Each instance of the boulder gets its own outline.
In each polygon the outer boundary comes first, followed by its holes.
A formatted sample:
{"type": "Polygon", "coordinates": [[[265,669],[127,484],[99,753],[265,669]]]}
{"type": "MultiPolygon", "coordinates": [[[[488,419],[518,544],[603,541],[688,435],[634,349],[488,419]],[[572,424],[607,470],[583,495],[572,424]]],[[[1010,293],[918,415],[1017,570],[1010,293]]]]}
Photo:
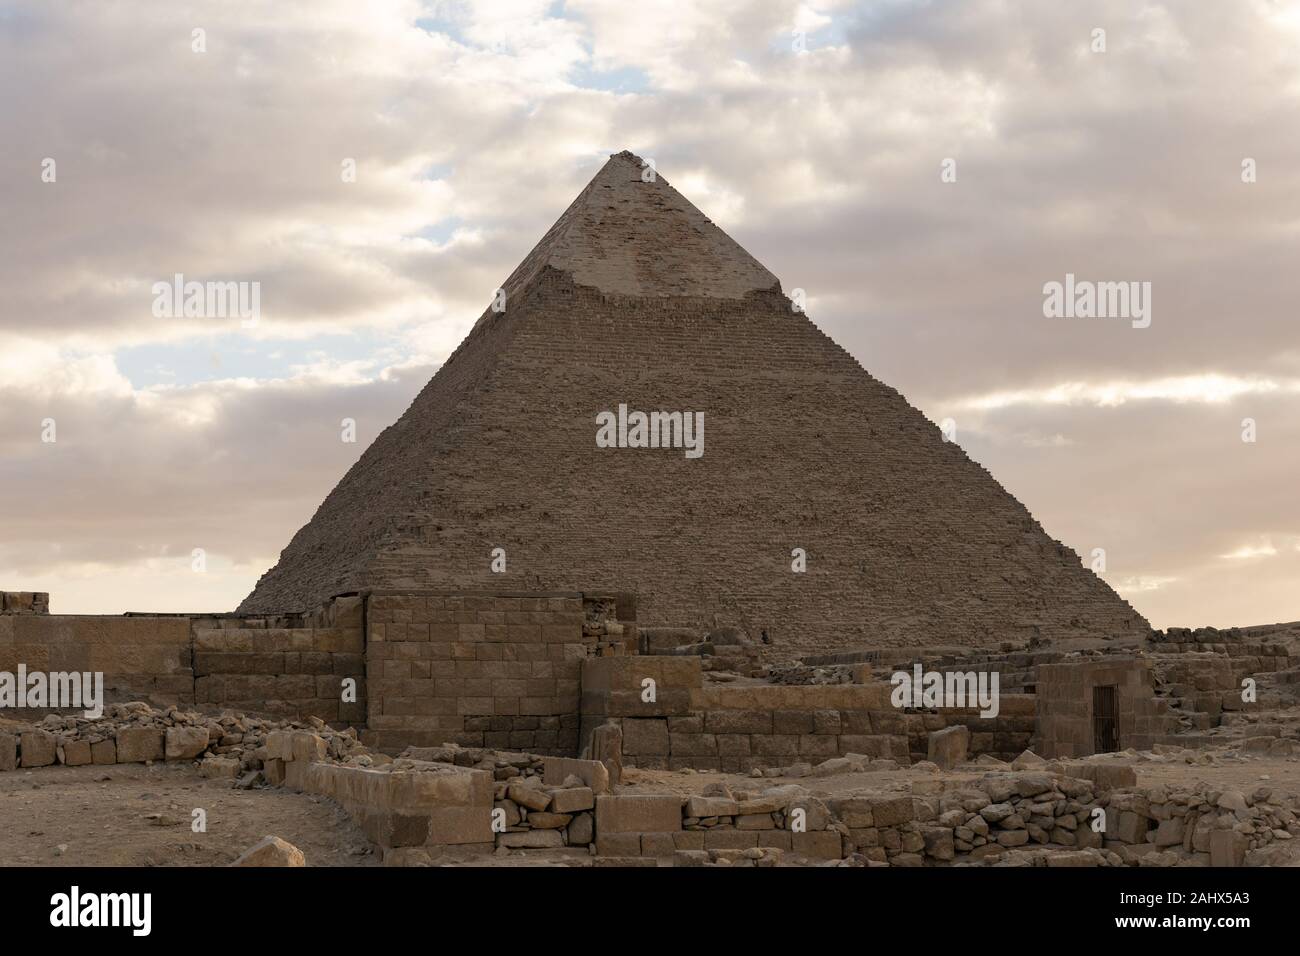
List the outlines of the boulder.
{"type": "Polygon", "coordinates": [[[928,734],[928,760],[945,770],[950,770],[967,760],[970,737],[969,729],[962,725],[954,725],[928,734]]]}
{"type": "Polygon", "coordinates": [[[234,867],[306,867],[305,856],[297,847],[275,836],[267,836],[258,843],[244,852],[230,865],[234,867]]]}
{"type": "Polygon", "coordinates": [[[39,767],[52,765],[56,758],[57,738],[52,734],[44,730],[34,729],[21,733],[21,763],[23,767],[39,767]]]}
{"type": "Polygon", "coordinates": [[[164,732],[160,729],[152,727],[122,727],[117,730],[116,735],[117,759],[118,763],[141,763],[164,758],[164,732]]]}
{"type": "Polygon", "coordinates": [[[165,756],[167,760],[187,760],[195,758],[205,750],[209,743],[209,733],[206,727],[174,726],[166,729],[165,740],[165,756]]]}

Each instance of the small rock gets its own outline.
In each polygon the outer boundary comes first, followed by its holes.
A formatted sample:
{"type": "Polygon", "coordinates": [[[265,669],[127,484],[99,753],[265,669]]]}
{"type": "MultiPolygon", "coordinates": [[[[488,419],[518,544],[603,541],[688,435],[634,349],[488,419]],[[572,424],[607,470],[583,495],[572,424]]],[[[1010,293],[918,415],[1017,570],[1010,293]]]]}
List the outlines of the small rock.
{"type": "Polygon", "coordinates": [[[306,867],[305,856],[297,847],[275,836],[267,836],[245,852],[229,866],[236,867],[306,867]]]}

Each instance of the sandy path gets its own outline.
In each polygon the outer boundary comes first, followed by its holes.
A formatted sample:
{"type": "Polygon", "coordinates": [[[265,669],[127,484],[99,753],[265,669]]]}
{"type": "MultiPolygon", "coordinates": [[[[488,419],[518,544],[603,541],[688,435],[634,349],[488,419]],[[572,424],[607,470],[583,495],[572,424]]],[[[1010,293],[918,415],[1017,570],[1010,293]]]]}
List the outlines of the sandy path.
{"type": "Polygon", "coordinates": [[[44,768],[0,773],[0,866],[29,865],[135,866],[144,865],[187,866],[224,865],[267,834],[277,835],[302,849],[310,866],[377,866],[373,847],[342,810],[320,798],[283,789],[240,791],[231,789],[229,780],[202,779],[190,764],[158,764],[148,767],[142,764],[44,768]],[[207,812],[207,833],[191,832],[192,810],[199,807],[207,812]],[[147,819],[151,814],[163,814],[163,822],[147,819]]]}

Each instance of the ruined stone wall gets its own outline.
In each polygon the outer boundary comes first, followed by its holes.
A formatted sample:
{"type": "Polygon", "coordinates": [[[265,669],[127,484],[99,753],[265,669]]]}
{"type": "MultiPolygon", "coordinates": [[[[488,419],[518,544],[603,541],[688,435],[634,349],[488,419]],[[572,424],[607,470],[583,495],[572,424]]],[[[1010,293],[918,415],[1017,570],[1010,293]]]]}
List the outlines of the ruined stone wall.
{"type": "Polygon", "coordinates": [[[746,771],[803,762],[816,763],[849,753],[908,762],[908,743],[902,715],[889,705],[889,685],[779,686],[704,686],[699,658],[630,656],[588,659],[582,670],[583,740],[601,723],[614,722],[622,727],[622,754],[629,765],[646,768],[746,771]],[[654,700],[648,702],[646,680],[654,680],[654,700]]]}
{"type": "Polygon", "coordinates": [[[330,723],[363,723],[366,717],[365,690],[363,598],[353,596],[335,599],[307,614],[268,616],[204,615],[52,615],[32,608],[47,607],[49,603],[5,601],[16,610],[0,613],[0,671],[16,673],[21,664],[29,671],[104,673],[104,704],[145,701],[156,706],[231,708],[290,717],[316,716],[330,723]],[[357,704],[343,703],[340,681],[350,677],[356,681],[357,704]]]}
{"type": "Polygon", "coordinates": [[[1119,749],[1150,749],[1156,740],[1172,732],[1174,723],[1168,712],[1168,701],[1155,696],[1151,661],[1143,659],[1115,659],[1103,661],[1086,661],[1039,665],[1036,689],[1038,704],[1038,745],[1034,750],[1044,757],[1076,757],[1094,753],[1093,688],[1102,685],[1115,685],[1117,689],[1119,749]]]}
{"type": "Polygon", "coordinates": [[[977,708],[954,708],[926,712],[913,710],[904,711],[903,719],[912,761],[928,759],[930,734],[948,727],[963,726],[969,731],[968,753],[972,757],[987,755],[1010,761],[1030,747],[1036,730],[1037,698],[1034,694],[999,693],[997,716],[983,717],[977,708]]]}
{"type": "Polygon", "coordinates": [[[332,724],[363,724],[366,718],[364,598],[355,595],[336,598],[311,614],[286,617],[196,617],[191,619],[195,684],[195,704],[298,717],[315,716],[332,724]],[[355,700],[344,700],[343,680],[352,679],[355,700]]]}
{"type": "Polygon", "coordinates": [[[161,704],[189,705],[195,702],[189,624],[183,617],[64,615],[7,612],[0,615],[0,670],[17,674],[19,665],[25,665],[28,672],[104,672],[105,703],[145,699],[161,704]]]}
{"type": "Polygon", "coordinates": [[[603,638],[585,634],[583,600],[580,594],[488,594],[395,592],[370,594],[367,613],[368,743],[381,750],[397,750],[409,745],[436,746],[445,742],[571,756],[578,744],[579,684],[582,662],[603,638]]]}
{"type": "Polygon", "coordinates": [[[1267,672],[1283,671],[1293,666],[1293,647],[1300,638],[1300,623],[1289,623],[1225,629],[1205,628],[1171,628],[1163,632],[1153,632],[1149,640],[1151,650],[1158,655],[1197,655],[1214,654],[1229,661],[1238,692],[1240,678],[1267,672]]]}
{"type": "Polygon", "coordinates": [[[45,592],[6,592],[0,592],[0,614],[45,615],[49,613],[49,594],[45,592]]]}

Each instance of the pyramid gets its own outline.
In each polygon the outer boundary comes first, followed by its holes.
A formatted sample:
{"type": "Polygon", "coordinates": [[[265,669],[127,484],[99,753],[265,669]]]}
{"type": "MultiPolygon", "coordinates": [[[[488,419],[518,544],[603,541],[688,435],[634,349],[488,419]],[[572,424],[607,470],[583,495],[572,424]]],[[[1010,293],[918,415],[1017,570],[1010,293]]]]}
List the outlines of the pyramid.
{"type": "Polygon", "coordinates": [[[1149,625],[1066,547],[1049,536],[1022,505],[896,391],[878,381],[791,304],[773,275],[632,153],[615,154],[505,282],[504,311],[488,310],[397,422],[383,431],[333,490],[238,609],[245,613],[304,611],[335,594],[366,589],[634,592],[641,626],[739,626],[792,656],[873,646],[994,645],[1003,640],[1097,638],[1146,633],[1149,625]],[[598,447],[598,414],[627,410],[704,413],[703,455],[692,458],[676,447],[598,447]],[[492,571],[491,554],[504,548],[506,571],[492,571]],[[806,570],[794,572],[795,548],[806,553],[806,570]]]}

